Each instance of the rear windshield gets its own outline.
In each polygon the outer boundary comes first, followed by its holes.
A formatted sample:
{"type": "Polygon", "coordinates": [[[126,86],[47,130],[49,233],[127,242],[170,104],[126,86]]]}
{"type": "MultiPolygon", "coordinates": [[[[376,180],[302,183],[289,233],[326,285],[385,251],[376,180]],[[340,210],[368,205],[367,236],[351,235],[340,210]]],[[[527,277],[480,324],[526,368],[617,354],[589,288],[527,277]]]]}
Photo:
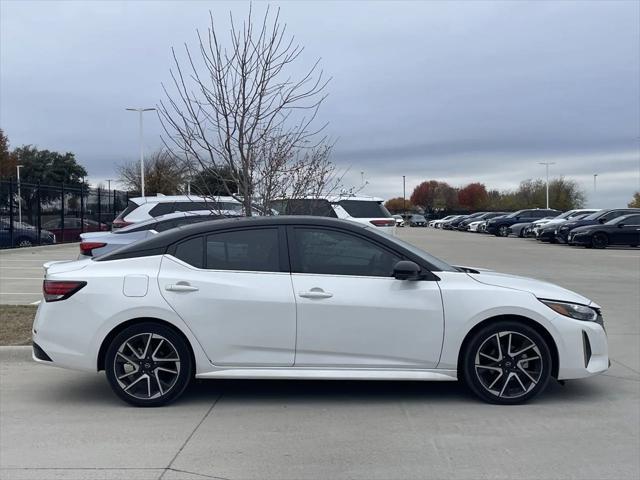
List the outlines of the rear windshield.
{"type": "Polygon", "coordinates": [[[339,205],[344,208],[347,213],[352,217],[357,218],[388,218],[392,217],[389,211],[383,206],[381,202],[356,200],[343,200],[338,202],[339,205]]]}
{"type": "Polygon", "coordinates": [[[324,199],[283,199],[272,202],[271,208],[277,211],[281,215],[305,215],[337,218],[336,214],[328,200],[324,199]]]}
{"type": "Polygon", "coordinates": [[[130,200],[128,203],[126,208],[118,215],[117,219],[122,219],[128,215],[132,212],[137,208],[140,206],[134,202],[130,200]]]}

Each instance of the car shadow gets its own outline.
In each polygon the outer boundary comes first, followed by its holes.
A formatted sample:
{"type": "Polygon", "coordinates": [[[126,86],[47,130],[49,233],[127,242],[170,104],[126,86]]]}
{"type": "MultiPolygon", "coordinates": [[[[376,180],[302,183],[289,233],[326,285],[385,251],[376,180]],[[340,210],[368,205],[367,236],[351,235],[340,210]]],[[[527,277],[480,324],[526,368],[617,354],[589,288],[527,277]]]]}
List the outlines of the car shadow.
{"type": "MultiPolygon", "coordinates": [[[[456,405],[483,404],[461,382],[378,381],[316,380],[207,380],[195,379],[175,405],[183,406],[209,404],[220,397],[226,402],[251,403],[266,403],[325,404],[355,402],[364,405],[375,405],[400,402],[439,405],[456,405]]],[[[112,392],[104,374],[78,376],[49,386],[41,395],[55,402],[62,402],[66,405],[92,405],[110,408],[127,405],[112,392]]],[[[592,379],[582,379],[561,385],[552,379],[544,392],[529,403],[543,405],[572,402],[592,402],[608,398],[612,387],[592,379]]]]}

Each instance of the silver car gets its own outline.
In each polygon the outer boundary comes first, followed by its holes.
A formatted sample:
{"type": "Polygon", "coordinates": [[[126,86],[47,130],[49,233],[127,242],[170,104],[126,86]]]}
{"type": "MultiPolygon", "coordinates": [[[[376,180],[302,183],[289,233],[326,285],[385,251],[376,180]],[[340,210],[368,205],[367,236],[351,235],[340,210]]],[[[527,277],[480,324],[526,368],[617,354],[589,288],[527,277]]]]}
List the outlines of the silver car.
{"type": "Polygon", "coordinates": [[[149,238],[161,232],[184,225],[205,221],[230,217],[211,213],[175,212],[153,218],[110,232],[92,232],[80,234],[80,259],[104,254],[128,244],[149,238]]]}

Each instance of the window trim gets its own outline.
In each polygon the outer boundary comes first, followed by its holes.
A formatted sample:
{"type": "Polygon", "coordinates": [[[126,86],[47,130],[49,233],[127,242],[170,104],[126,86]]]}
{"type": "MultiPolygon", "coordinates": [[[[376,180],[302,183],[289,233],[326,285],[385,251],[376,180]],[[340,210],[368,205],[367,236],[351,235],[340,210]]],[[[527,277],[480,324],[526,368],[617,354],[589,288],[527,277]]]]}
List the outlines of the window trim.
{"type": "Polygon", "coordinates": [[[421,267],[424,278],[420,280],[432,281],[436,281],[440,279],[433,273],[433,266],[402,248],[393,248],[368,236],[349,230],[335,227],[311,225],[287,225],[287,236],[292,274],[314,275],[321,276],[364,278],[389,279],[394,279],[393,275],[387,276],[365,275],[346,275],[334,273],[312,273],[300,271],[300,262],[296,239],[296,230],[318,230],[333,231],[358,238],[400,258],[400,260],[409,260],[415,262],[421,267]]]}
{"type": "Polygon", "coordinates": [[[250,273],[270,274],[271,273],[291,273],[289,265],[290,261],[288,255],[286,236],[284,226],[278,225],[265,226],[236,227],[210,231],[183,238],[167,247],[166,253],[192,268],[200,271],[211,272],[250,273]],[[227,233],[233,233],[243,231],[254,231],[257,230],[276,230],[277,235],[279,263],[279,271],[249,270],[238,270],[212,269],[206,268],[206,237],[218,234],[227,233]],[[177,257],[175,253],[177,246],[195,238],[200,238],[202,245],[202,268],[192,265],[177,257]]]}

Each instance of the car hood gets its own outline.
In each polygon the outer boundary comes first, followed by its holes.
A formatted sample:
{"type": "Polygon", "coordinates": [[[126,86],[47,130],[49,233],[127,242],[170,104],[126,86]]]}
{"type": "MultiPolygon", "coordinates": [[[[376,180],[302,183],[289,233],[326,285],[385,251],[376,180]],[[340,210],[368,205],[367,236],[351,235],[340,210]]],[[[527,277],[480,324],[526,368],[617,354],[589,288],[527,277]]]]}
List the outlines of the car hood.
{"type": "Polygon", "coordinates": [[[479,273],[472,273],[467,270],[467,273],[471,278],[480,283],[528,292],[539,298],[563,301],[576,303],[598,307],[591,300],[577,293],[551,283],[530,278],[496,272],[488,270],[473,268],[479,273]]]}

